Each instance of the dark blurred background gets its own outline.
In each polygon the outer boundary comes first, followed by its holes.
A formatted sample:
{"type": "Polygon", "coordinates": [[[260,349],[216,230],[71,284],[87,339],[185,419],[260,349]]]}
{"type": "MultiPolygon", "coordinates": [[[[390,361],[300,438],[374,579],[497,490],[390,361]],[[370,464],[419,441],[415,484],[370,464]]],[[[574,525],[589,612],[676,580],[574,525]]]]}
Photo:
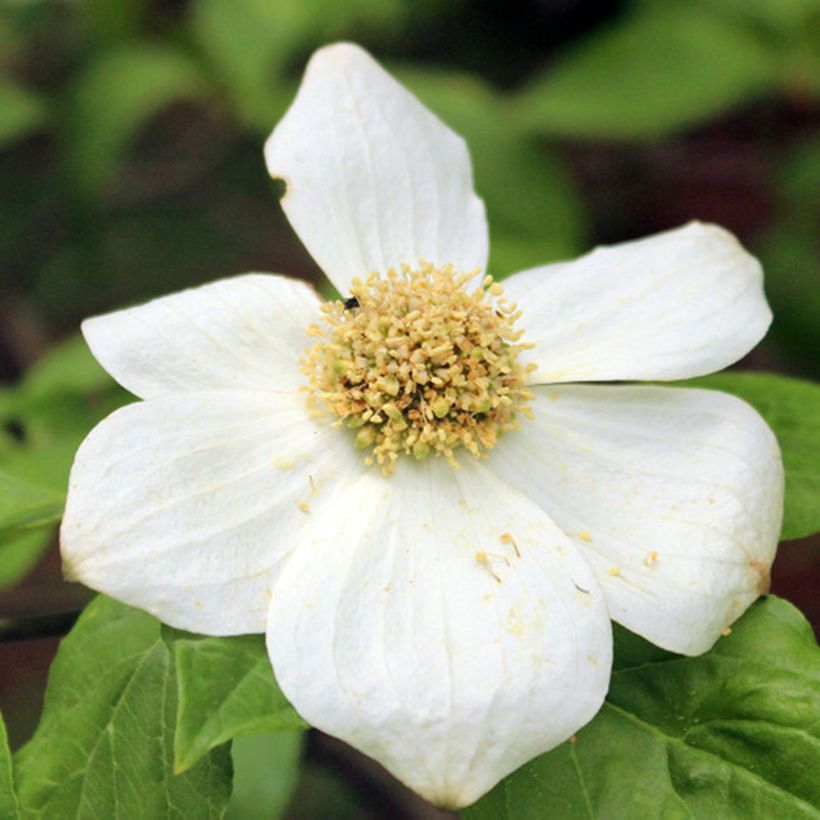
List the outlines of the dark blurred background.
{"type": "MultiPolygon", "coordinates": [[[[261,144],[287,106],[312,49],[336,39],[354,39],[371,51],[471,143],[478,191],[487,201],[492,243],[491,272],[498,275],[577,254],[593,245],[634,238],[696,219],[718,222],[736,233],[763,261],[775,322],[767,340],[738,366],[816,378],[820,369],[820,3],[816,0],[507,0],[0,0],[0,467],[59,499],[75,447],[94,423],[127,398],[95,366],[75,333],[83,316],[247,270],[277,271],[320,282],[321,275],[285,222],[277,201],[282,190],[265,175],[261,144]]],[[[420,817],[430,812],[344,746],[311,734],[288,817],[420,817]]],[[[61,631],[85,601],[86,591],[62,582],[52,526],[0,539],[0,617],[8,637],[61,631]]],[[[0,643],[0,702],[14,746],[25,741],[37,722],[45,676],[59,639],[43,636],[0,643]]],[[[818,542],[784,543],[774,569],[773,589],[799,606],[817,627],[820,621],[818,542]]]]}

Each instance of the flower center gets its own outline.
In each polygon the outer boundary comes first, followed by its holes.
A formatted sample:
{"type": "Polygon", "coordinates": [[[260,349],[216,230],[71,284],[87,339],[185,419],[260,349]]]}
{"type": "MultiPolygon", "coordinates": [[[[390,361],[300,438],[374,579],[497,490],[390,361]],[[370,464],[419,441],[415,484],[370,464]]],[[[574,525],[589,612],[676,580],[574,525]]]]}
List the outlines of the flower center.
{"type": "Polygon", "coordinates": [[[513,327],[520,315],[516,305],[503,297],[503,288],[488,276],[473,291],[466,288],[475,273],[459,273],[450,266],[439,268],[425,262],[414,268],[403,266],[401,273],[391,270],[386,277],[376,274],[352,282],[350,299],[323,304],[323,325],[311,325],[307,332],[320,340],[308,352],[301,365],[308,378],[309,403],[313,411],[329,410],[338,416],[336,424],[356,429],[355,440],[358,447],[373,450],[366,463],[379,462],[388,474],[402,453],[422,460],[429,455],[443,456],[455,467],[454,451],[462,446],[477,458],[495,445],[502,430],[517,429],[516,414],[530,415],[531,394],[525,387],[526,374],[535,367],[518,361],[520,352],[532,346],[518,342],[524,332],[513,327]]]}

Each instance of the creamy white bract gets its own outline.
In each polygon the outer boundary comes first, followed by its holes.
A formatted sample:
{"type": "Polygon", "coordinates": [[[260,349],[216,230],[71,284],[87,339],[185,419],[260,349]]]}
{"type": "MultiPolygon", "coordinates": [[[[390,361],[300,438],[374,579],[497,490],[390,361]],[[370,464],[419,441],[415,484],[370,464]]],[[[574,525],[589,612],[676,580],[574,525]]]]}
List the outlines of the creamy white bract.
{"type": "Polygon", "coordinates": [[[90,433],[76,457],[61,535],[66,575],[182,628],[215,636],[266,631],[270,658],[282,690],[307,721],[372,755],[418,792],[443,806],[468,805],[523,762],[567,739],[594,716],[606,693],[611,665],[610,617],[664,648],[692,655],[705,651],[767,586],[781,521],[783,474],[775,437],[756,413],[736,397],[698,389],[603,385],[596,382],[681,379],[711,372],[737,361],[761,339],[770,323],[759,264],[724,229],[696,223],[649,238],[596,250],[578,260],[529,270],[506,280],[503,295],[484,276],[488,243],[484,207],[474,190],[466,145],[356,46],[341,43],[315,53],[295,101],[265,147],[269,171],[288,185],[283,208],[302,241],[349,303],[324,308],[307,284],[275,275],[238,276],[87,321],[83,331],[96,358],[123,386],[144,400],[115,412],[90,433]],[[455,304],[453,288],[478,299],[505,299],[509,328],[469,300],[455,304]],[[401,304],[393,285],[417,277],[401,304]]]}

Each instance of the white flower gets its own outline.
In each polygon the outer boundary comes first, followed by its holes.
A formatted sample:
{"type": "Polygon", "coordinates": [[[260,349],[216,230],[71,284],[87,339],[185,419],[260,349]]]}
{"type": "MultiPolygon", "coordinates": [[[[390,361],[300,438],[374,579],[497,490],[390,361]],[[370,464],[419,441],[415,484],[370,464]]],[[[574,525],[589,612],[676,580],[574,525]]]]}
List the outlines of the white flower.
{"type": "Polygon", "coordinates": [[[66,574],[181,628],[218,636],[267,631],[271,662],[284,692],[307,721],[375,757],[411,787],[442,806],[467,805],[526,760],[559,744],[595,715],[607,690],[611,658],[610,617],[665,648],[689,654],[703,653],[767,586],[781,521],[783,478],[777,442],[756,412],[734,397],[704,390],[596,384],[592,382],[678,379],[712,372],[737,360],[759,341],[770,323],[759,265],[728,232],[700,223],[518,274],[504,284],[523,316],[482,278],[488,243],[483,203],[473,192],[470,160],[463,142],[356,46],[340,43],[313,56],[297,98],[265,147],[270,172],[288,183],[283,207],[297,233],[341,293],[357,300],[324,310],[307,284],[273,275],[248,274],[87,321],[83,330],[94,355],[121,384],[144,400],[115,412],[90,434],[76,457],[61,535],[66,574]],[[388,469],[364,463],[370,447],[388,469]],[[471,283],[453,285],[466,272],[479,272],[471,283]],[[357,429],[332,424],[338,415],[357,429]]]}

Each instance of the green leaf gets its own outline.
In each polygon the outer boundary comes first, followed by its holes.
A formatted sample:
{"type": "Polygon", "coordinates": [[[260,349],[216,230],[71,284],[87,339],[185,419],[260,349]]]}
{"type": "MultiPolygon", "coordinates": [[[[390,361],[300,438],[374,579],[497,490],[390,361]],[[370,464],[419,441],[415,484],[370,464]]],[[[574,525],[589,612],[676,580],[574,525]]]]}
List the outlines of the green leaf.
{"type": "Polygon", "coordinates": [[[148,4],[148,0],[85,0],[78,10],[85,15],[88,26],[98,41],[105,41],[128,38],[135,35],[139,30],[145,17],[148,4]]]}
{"type": "Polygon", "coordinates": [[[521,131],[504,98],[470,75],[433,69],[405,68],[396,72],[398,78],[444,121],[466,139],[472,157],[477,192],[486,200],[491,237],[491,271],[500,278],[521,269],[576,255],[584,244],[583,209],[580,198],[565,169],[554,154],[521,131]]]}
{"type": "Polygon", "coordinates": [[[54,347],[33,365],[17,387],[0,391],[0,427],[12,423],[21,428],[23,441],[11,446],[0,446],[0,468],[64,492],[69,466],[79,443],[96,423],[129,400],[129,395],[112,380],[92,356],[81,336],[76,335],[54,347]],[[15,467],[8,465],[9,457],[15,461],[15,467]]]}
{"type": "Polygon", "coordinates": [[[263,636],[252,635],[227,638],[203,637],[180,637],[174,643],[178,673],[179,708],[177,716],[175,746],[175,770],[186,771],[212,748],[238,736],[307,727],[287,701],[275,682],[266,650],[263,636]]]}
{"type": "Polygon", "coordinates": [[[59,441],[39,447],[12,447],[0,452],[0,590],[18,582],[31,570],[51,543],[54,536],[54,526],[62,517],[69,468],[79,439],[71,437],[66,441],[59,441]]]}
{"type": "Polygon", "coordinates": [[[808,536],[820,530],[820,402],[820,386],[809,382],[777,375],[762,373],[728,372],[680,383],[684,386],[694,386],[720,390],[736,395],[755,407],[776,434],[783,457],[786,479],[785,506],[781,538],[785,540],[808,536]]]}
{"type": "Polygon", "coordinates": [[[590,138],[643,139],[668,135],[739,106],[777,87],[773,55],[748,32],[691,5],[665,3],[662,8],[636,9],[631,15],[584,39],[581,44],[545,68],[518,94],[517,107],[523,120],[536,131],[551,135],[590,138]]]}
{"type": "Polygon", "coordinates": [[[244,123],[259,131],[269,131],[286,107],[288,100],[288,91],[281,78],[283,64],[297,44],[303,26],[304,10],[291,1],[275,5],[265,0],[236,0],[230,4],[218,0],[195,0],[190,10],[190,26],[199,48],[205,53],[220,84],[244,123]]]}
{"type": "Polygon", "coordinates": [[[624,668],[635,667],[643,664],[661,662],[678,656],[653,644],[622,626],[613,622],[612,626],[613,630],[614,652],[613,669],[617,671],[624,668]]]}
{"type": "MultiPolygon", "coordinates": [[[[819,10],[816,0],[755,0],[751,2],[747,0],[698,0],[699,4],[711,13],[721,13],[741,22],[755,25],[775,33],[791,34],[810,24],[813,16],[817,16],[819,10]]],[[[660,5],[668,0],[656,0],[660,5]]]]}
{"type": "Polygon", "coordinates": [[[766,275],[766,289],[774,314],[770,338],[787,351],[791,358],[799,362],[806,372],[820,377],[820,358],[815,354],[820,347],[820,289],[817,285],[820,280],[820,234],[817,229],[820,212],[817,193],[820,188],[820,137],[801,143],[786,154],[777,175],[778,203],[775,221],[754,248],[761,258],[766,275]]]}
{"type": "Polygon", "coordinates": [[[271,819],[280,817],[290,797],[298,776],[304,737],[304,733],[290,731],[239,737],[232,742],[232,752],[234,771],[233,792],[226,816],[227,820],[244,820],[259,815],[260,807],[264,807],[264,817],[271,819]]]}
{"type": "Polygon", "coordinates": [[[38,397],[49,397],[64,393],[90,394],[113,388],[114,382],[92,355],[84,339],[79,333],[49,349],[46,355],[35,363],[26,374],[22,386],[22,390],[28,398],[38,397]]]}
{"type": "Polygon", "coordinates": [[[176,694],[174,654],[163,638],[160,623],[153,617],[100,596],[91,603],[69,635],[64,639],[50,672],[42,719],[32,740],[15,755],[15,767],[19,800],[23,813],[51,817],[91,818],[184,816],[200,818],[221,817],[230,795],[231,764],[228,748],[217,749],[184,775],[175,776],[172,771],[176,694]]]}
{"type": "Polygon", "coordinates": [[[0,148],[18,140],[35,130],[42,125],[46,117],[46,110],[44,104],[31,92],[9,82],[0,75],[0,148]]]}
{"type": "Polygon", "coordinates": [[[54,539],[55,527],[63,513],[69,469],[80,436],[40,447],[24,448],[11,446],[6,450],[0,450],[0,590],[15,585],[35,566],[54,539]]]}
{"type": "Polygon", "coordinates": [[[782,206],[797,217],[808,221],[818,216],[817,190],[820,185],[820,136],[816,135],[798,143],[786,153],[777,174],[777,187],[782,206]]]}
{"type": "Polygon", "coordinates": [[[616,664],[606,702],[599,715],[572,740],[523,766],[463,815],[470,820],[519,820],[532,817],[589,818],[745,818],[756,817],[817,818],[820,813],[820,654],[810,626],[795,608],[784,601],[771,597],[759,601],[710,652],[695,659],[671,655],[633,665],[616,664]]]}
{"type": "Polygon", "coordinates": [[[34,485],[0,470],[0,536],[53,523],[59,520],[62,513],[64,499],[61,495],[34,485]]]}
{"type": "Polygon", "coordinates": [[[816,285],[820,279],[820,236],[816,229],[816,216],[806,225],[787,213],[780,222],[769,229],[756,249],[766,272],[766,289],[774,315],[770,339],[808,373],[820,377],[820,357],[815,353],[820,347],[820,288],[816,285]]]}
{"type": "Polygon", "coordinates": [[[355,32],[358,42],[372,30],[379,31],[407,14],[407,5],[401,0],[365,0],[355,3],[340,3],[335,0],[260,0],[232,0],[231,4],[218,0],[195,0],[190,11],[190,27],[197,44],[209,60],[213,71],[243,123],[260,133],[267,133],[284,112],[292,96],[293,89],[285,74],[289,64],[297,54],[301,57],[322,44],[344,36],[346,32],[355,32]]]}
{"type": "Polygon", "coordinates": [[[8,533],[0,536],[0,591],[13,586],[23,579],[34,567],[52,542],[54,535],[52,528],[48,527],[26,531],[8,533]]]}
{"type": "Polygon", "coordinates": [[[0,820],[12,820],[19,816],[19,808],[13,780],[11,752],[9,748],[5,724],[0,713],[0,820]]]}
{"type": "Polygon", "coordinates": [[[131,143],[148,120],[172,102],[198,97],[205,91],[205,84],[195,63],[184,53],[168,45],[135,41],[103,53],[90,63],[74,82],[70,92],[64,137],[67,166],[77,190],[89,194],[96,194],[109,182],[131,143]]]}

